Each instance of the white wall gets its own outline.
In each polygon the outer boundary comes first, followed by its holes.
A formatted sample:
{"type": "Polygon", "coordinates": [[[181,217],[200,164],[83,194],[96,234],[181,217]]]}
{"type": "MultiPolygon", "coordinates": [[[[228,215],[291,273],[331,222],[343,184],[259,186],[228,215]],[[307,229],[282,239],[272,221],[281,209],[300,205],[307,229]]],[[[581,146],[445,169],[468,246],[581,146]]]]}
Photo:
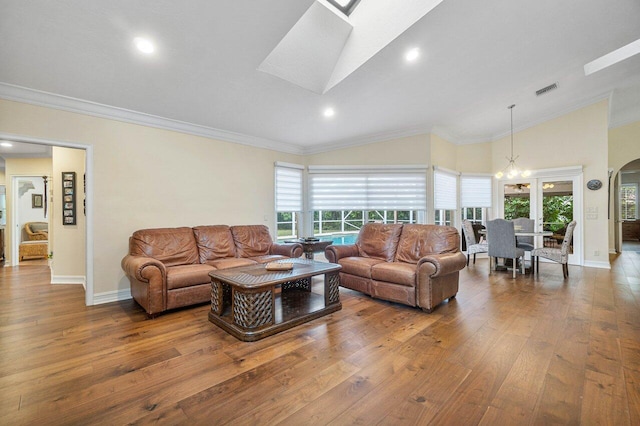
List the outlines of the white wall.
{"type": "Polygon", "coordinates": [[[42,177],[37,177],[27,177],[17,178],[18,186],[23,185],[26,187],[34,187],[21,194],[23,195],[15,194],[13,196],[19,195],[17,199],[19,216],[19,227],[22,231],[22,236],[21,241],[27,240],[24,225],[28,222],[46,222],[47,220],[44,216],[44,182],[42,177]],[[32,194],[38,194],[42,196],[43,203],[43,207],[39,208],[33,208],[32,199],[32,194]]]}

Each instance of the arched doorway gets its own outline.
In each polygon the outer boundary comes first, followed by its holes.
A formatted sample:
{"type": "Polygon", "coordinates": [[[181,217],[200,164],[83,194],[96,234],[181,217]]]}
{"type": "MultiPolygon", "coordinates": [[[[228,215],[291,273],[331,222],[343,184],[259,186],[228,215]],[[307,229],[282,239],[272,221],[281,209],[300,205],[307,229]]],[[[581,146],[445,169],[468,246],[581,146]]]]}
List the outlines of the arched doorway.
{"type": "Polygon", "coordinates": [[[638,203],[638,195],[640,188],[640,158],[623,165],[617,175],[614,184],[616,192],[615,214],[616,224],[616,245],[617,251],[636,251],[640,252],[640,215],[638,203]]]}

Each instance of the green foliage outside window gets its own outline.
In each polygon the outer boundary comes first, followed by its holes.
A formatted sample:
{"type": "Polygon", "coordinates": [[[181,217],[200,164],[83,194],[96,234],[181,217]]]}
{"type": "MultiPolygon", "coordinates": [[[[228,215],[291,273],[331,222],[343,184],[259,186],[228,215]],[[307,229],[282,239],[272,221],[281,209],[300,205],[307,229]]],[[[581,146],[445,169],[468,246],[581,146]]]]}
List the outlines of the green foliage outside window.
{"type": "Polygon", "coordinates": [[[530,217],[530,199],[527,197],[505,197],[504,202],[504,219],[509,220],[521,217],[530,217]]]}
{"type": "MultiPolygon", "coordinates": [[[[556,231],[565,226],[573,219],[573,195],[567,195],[563,196],[557,195],[552,196],[543,196],[543,221],[545,225],[545,230],[556,231]]],[[[504,203],[505,219],[510,220],[520,217],[530,217],[530,199],[527,197],[505,197],[504,203]]]]}

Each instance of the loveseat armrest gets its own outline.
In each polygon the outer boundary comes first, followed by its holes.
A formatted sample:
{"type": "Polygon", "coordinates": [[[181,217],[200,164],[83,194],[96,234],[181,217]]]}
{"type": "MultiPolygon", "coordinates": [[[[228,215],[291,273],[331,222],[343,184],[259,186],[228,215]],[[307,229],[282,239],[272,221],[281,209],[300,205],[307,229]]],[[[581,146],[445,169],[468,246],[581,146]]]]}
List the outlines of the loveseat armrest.
{"type": "Polygon", "coordinates": [[[134,299],[146,312],[150,318],[161,312],[167,310],[167,274],[165,265],[157,259],[145,256],[126,255],[121,261],[121,265],[130,282],[131,294],[134,299]]]}
{"type": "Polygon", "coordinates": [[[164,264],[156,259],[145,256],[139,256],[127,255],[122,259],[121,264],[122,268],[128,276],[142,282],[148,282],[159,273],[162,280],[164,281],[166,276],[166,268],[164,264]]]}
{"type": "Polygon", "coordinates": [[[297,258],[303,255],[304,250],[302,244],[298,243],[275,243],[271,245],[269,254],[276,255],[280,255],[292,258],[297,258]]]}
{"type": "Polygon", "coordinates": [[[325,256],[327,260],[331,263],[337,263],[342,258],[355,256],[359,256],[358,246],[354,244],[352,245],[330,245],[325,248],[325,256]]]}
{"type": "Polygon", "coordinates": [[[418,262],[418,268],[424,263],[430,263],[435,266],[436,270],[432,277],[436,277],[446,275],[463,269],[466,265],[466,258],[463,253],[459,252],[451,253],[433,254],[422,257],[418,262]]]}

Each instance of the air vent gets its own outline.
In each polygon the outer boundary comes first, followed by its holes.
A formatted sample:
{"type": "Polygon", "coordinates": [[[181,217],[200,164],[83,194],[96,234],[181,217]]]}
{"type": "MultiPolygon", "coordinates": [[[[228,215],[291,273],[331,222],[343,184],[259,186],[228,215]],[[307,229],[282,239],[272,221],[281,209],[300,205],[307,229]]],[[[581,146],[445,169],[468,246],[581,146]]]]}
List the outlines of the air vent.
{"type": "Polygon", "coordinates": [[[536,91],[536,95],[539,96],[544,94],[550,91],[557,89],[558,86],[557,83],[554,83],[550,85],[536,91]]]}

